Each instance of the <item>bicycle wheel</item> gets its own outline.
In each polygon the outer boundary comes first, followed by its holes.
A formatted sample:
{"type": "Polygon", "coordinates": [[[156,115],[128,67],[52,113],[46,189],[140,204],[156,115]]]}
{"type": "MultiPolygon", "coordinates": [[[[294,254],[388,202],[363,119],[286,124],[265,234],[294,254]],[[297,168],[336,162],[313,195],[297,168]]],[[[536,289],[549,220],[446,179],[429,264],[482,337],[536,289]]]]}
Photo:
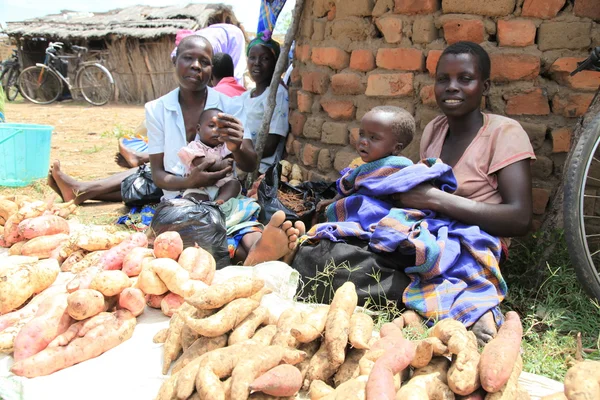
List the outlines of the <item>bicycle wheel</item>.
{"type": "Polygon", "coordinates": [[[4,88],[6,96],[9,101],[14,101],[19,93],[18,82],[19,70],[16,68],[11,68],[8,76],[7,83],[6,87],[4,88]]]}
{"type": "Polygon", "coordinates": [[[56,73],[47,67],[33,66],[23,70],[19,76],[18,85],[21,95],[31,102],[38,104],[49,104],[53,102],[59,97],[62,92],[62,82],[56,73]]]}
{"type": "Polygon", "coordinates": [[[86,101],[93,105],[100,106],[106,104],[112,97],[114,90],[114,81],[109,71],[104,66],[97,64],[91,64],[83,67],[77,75],[77,83],[82,94],[86,101]]]}
{"type": "Polygon", "coordinates": [[[589,295],[600,300],[600,147],[600,115],[597,115],[584,131],[577,143],[569,162],[564,190],[564,227],[567,244],[573,265],[579,281],[589,295]]]}

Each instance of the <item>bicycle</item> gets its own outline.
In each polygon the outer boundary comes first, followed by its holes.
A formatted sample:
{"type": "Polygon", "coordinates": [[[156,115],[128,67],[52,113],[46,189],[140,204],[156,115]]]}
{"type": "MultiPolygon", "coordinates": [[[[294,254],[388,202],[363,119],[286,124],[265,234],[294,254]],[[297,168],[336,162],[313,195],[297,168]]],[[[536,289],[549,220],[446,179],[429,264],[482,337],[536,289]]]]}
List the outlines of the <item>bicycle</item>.
{"type": "Polygon", "coordinates": [[[86,101],[93,105],[100,106],[106,104],[114,94],[114,80],[107,68],[97,62],[82,60],[83,55],[89,50],[85,47],[72,45],[71,49],[77,52],[77,56],[63,56],[57,55],[57,50],[62,48],[63,42],[50,42],[45,52],[46,56],[43,64],[39,63],[23,70],[19,76],[18,83],[21,94],[28,100],[37,104],[49,104],[57,100],[62,93],[64,85],[73,93],[74,90],[80,91],[86,101]],[[75,58],[75,82],[77,86],[71,86],[68,76],[66,78],[56,66],[70,58],[75,58]]]}
{"type": "Polygon", "coordinates": [[[2,62],[2,71],[0,74],[0,81],[2,85],[3,90],[6,95],[7,100],[14,101],[19,93],[18,82],[18,78],[20,74],[21,70],[21,65],[18,59],[18,52],[15,48],[10,58],[2,62]]]}
{"type": "MultiPolygon", "coordinates": [[[[564,191],[564,197],[563,210],[565,235],[569,252],[578,280],[590,297],[600,300],[600,202],[596,206],[596,202],[600,197],[600,124],[600,113],[590,118],[590,122],[586,127],[579,138],[568,160],[564,191]]],[[[587,59],[580,63],[576,69],[570,74],[572,76],[584,70],[600,71],[600,47],[596,47],[587,59]]],[[[600,97],[600,87],[596,95],[600,97]]]]}

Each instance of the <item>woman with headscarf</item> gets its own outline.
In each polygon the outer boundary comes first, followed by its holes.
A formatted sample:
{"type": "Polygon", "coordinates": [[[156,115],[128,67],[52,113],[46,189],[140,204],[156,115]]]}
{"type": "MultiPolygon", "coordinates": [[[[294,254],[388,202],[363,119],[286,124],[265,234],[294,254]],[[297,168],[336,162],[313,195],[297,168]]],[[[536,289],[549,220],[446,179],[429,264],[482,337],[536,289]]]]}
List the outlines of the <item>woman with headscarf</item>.
{"type": "MultiPolygon", "coordinates": [[[[257,37],[248,44],[246,53],[248,62],[248,70],[252,79],[256,85],[255,89],[250,90],[235,98],[235,102],[240,102],[241,112],[238,116],[244,124],[244,139],[250,139],[256,145],[257,137],[267,105],[268,90],[274,73],[276,63],[280,53],[280,45],[270,37],[270,32],[259,32],[257,37]]],[[[277,157],[282,155],[286,137],[289,129],[288,119],[289,109],[289,99],[287,88],[280,82],[277,89],[275,109],[271,120],[269,132],[259,169],[259,173],[264,173],[277,157]]]]}

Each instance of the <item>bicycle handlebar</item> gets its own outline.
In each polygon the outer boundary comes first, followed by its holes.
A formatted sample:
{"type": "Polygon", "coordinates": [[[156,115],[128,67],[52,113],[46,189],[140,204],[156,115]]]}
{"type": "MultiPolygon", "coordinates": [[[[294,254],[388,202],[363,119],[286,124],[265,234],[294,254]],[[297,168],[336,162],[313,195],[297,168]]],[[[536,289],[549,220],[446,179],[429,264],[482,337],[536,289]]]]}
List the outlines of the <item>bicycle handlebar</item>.
{"type": "Polygon", "coordinates": [[[570,73],[570,76],[573,76],[578,73],[584,70],[600,71],[600,46],[595,48],[594,48],[590,54],[590,56],[583,61],[578,63],[578,65],[576,69],[570,73]]]}
{"type": "Polygon", "coordinates": [[[79,52],[87,52],[89,48],[80,46],[72,45],[71,48],[76,51],[79,52]]]}

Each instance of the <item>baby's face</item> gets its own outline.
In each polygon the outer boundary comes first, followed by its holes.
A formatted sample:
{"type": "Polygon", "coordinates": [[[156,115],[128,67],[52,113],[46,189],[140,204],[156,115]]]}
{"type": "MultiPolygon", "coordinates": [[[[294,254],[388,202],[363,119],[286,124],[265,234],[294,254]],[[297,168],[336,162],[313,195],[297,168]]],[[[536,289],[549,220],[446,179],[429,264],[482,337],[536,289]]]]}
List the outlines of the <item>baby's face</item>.
{"type": "Polygon", "coordinates": [[[219,136],[216,131],[212,130],[218,125],[212,119],[218,115],[218,111],[214,110],[210,111],[205,111],[201,116],[198,126],[198,132],[201,142],[210,147],[215,147],[222,143],[219,140],[219,136]]]}
{"type": "Polygon", "coordinates": [[[385,113],[378,113],[368,112],[361,120],[361,124],[359,134],[359,139],[356,148],[363,162],[370,162],[378,160],[388,156],[398,154],[400,147],[395,134],[392,130],[391,124],[385,113]]]}

